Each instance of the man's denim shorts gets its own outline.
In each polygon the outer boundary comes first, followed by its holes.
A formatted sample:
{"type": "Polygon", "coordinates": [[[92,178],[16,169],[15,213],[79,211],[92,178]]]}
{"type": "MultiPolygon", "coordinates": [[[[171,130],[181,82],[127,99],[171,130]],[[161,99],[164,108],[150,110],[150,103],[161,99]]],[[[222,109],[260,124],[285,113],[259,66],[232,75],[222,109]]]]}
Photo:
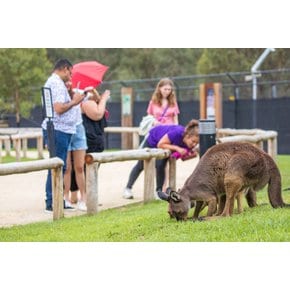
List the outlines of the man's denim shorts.
{"type": "Polygon", "coordinates": [[[71,142],[69,146],[68,151],[85,150],[88,148],[87,145],[85,130],[83,125],[82,123],[78,125],[77,124],[76,133],[72,135],[71,142]]]}

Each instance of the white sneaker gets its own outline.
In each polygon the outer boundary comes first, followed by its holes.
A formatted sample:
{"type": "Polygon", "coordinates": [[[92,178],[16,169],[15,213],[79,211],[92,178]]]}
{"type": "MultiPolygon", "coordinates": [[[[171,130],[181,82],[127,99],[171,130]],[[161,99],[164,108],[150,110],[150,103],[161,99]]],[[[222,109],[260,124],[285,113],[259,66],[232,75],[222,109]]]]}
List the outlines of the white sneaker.
{"type": "Polygon", "coordinates": [[[87,207],[85,202],[83,201],[78,201],[77,206],[78,210],[83,211],[87,211],[87,207]]]}
{"type": "Polygon", "coordinates": [[[133,197],[132,190],[128,188],[125,188],[125,189],[123,193],[123,198],[128,199],[133,199],[133,197]]]}

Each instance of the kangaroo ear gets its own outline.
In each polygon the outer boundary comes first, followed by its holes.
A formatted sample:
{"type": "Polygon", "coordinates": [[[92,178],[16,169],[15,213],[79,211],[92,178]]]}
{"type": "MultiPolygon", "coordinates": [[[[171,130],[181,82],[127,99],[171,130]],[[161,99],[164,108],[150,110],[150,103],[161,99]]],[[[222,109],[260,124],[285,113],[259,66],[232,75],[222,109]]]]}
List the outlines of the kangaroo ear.
{"type": "Polygon", "coordinates": [[[181,198],[179,194],[175,191],[171,191],[169,195],[170,199],[175,202],[180,202],[181,200],[181,198]]]}

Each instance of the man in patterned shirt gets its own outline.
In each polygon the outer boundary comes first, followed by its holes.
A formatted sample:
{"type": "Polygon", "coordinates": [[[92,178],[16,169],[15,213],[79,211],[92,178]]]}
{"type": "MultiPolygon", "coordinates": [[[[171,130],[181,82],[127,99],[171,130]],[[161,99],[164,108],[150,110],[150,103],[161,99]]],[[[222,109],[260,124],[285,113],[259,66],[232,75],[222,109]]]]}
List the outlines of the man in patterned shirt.
{"type": "MultiPolygon", "coordinates": [[[[76,106],[83,100],[84,96],[76,92],[71,99],[64,82],[71,81],[72,65],[67,59],[61,59],[56,62],[52,75],[49,77],[44,86],[51,89],[52,100],[54,112],[53,122],[55,135],[55,153],[57,157],[61,158],[64,162],[63,172],[65,171],[67,154],[72,135],[76,132],[76,124],[78,111],[76,106]]],[[[52,188],[51,171],[49,169],[46,184],[46,212],[52,212],[52,188]]],[[[45,120],[42,126],[46,130],[46,124],[45,120]]],[[[66,208],[65,203],[63,208],[66,208]]]]}

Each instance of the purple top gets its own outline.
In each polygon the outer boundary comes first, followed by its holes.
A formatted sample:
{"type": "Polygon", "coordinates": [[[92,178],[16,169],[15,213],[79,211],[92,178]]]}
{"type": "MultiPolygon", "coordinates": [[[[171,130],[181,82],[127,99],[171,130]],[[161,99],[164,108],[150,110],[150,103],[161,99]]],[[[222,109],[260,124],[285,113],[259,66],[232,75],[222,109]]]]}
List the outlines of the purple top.
{"type": "Polygon", "coordinates": [[[183,126],[179,125],[160,125],[152,128],[149,133],[149,137],[148,137],[147,141],[151,148],[157,148],[157,145],[160,140],[163,136],[167,134],[170,141],[172,145],[176,145],[183,148],[187,148],[187,147],[183,141],[184,133],[185,129],[183,126]]]}

